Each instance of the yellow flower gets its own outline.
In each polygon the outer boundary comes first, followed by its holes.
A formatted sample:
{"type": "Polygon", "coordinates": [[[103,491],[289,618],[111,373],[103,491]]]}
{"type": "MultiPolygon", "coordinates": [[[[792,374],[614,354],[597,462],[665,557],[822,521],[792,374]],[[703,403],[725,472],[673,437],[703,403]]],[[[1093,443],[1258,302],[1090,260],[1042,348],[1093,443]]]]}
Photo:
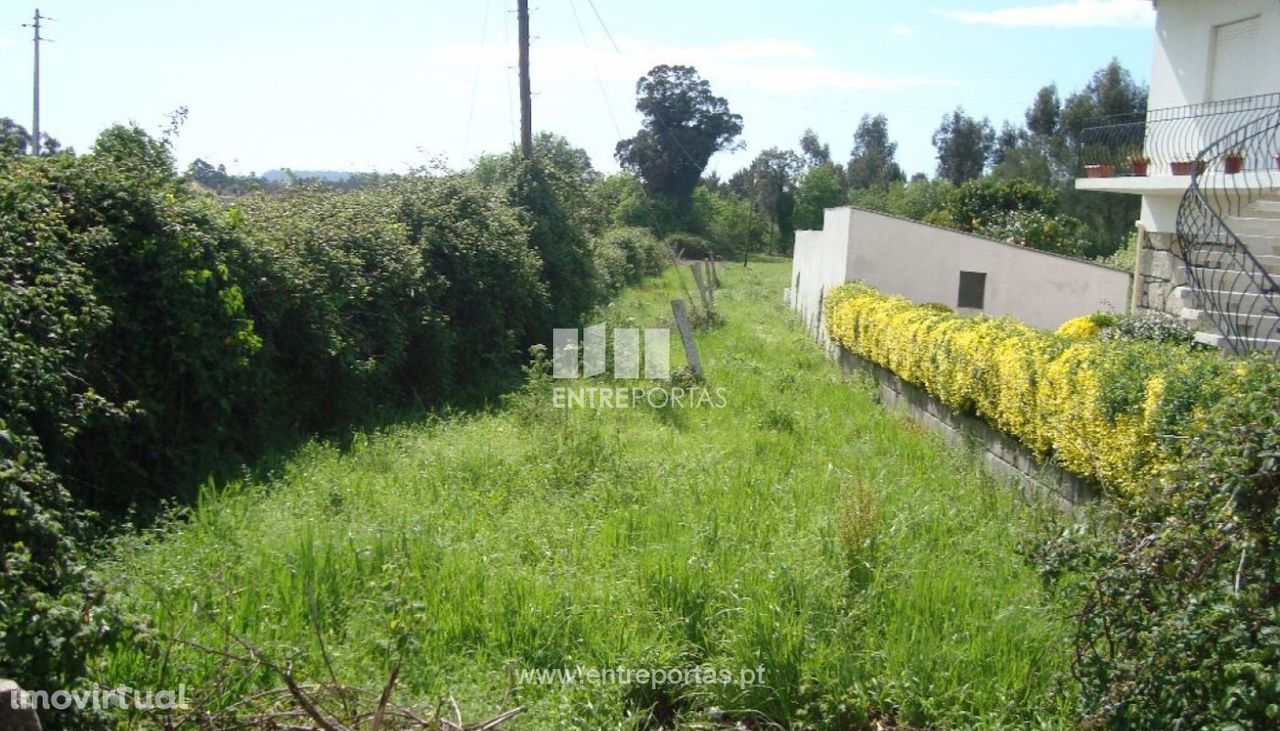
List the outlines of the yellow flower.
{"type": "Polygon", "coordinates": [[[1069,320],[1058,328],[1056,334],[1063,337],[1078,339],[1087,339],[1096,336],[1100,329],[1091,319],[1088,315],[1069,320]]]}

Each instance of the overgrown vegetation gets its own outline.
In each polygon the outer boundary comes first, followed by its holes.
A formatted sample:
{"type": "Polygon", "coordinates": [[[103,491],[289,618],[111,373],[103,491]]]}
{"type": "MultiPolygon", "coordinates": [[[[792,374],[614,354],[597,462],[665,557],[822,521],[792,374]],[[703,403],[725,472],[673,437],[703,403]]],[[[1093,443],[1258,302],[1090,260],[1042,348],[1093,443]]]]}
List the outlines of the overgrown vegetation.
{"type": "Polygon", "coordinates": [[[952,407],[977,413],[1067,469],[1111,488],[1108,501],[1093,507],[1087,522],[1050,521],[1058,530],[1029,539],[1026,550],[1052,591],[1074,609],[1074,654],[1066,686],[1072,691],[1076,721],[1086,728],[1272,728],[1280,714],[1280,613],[1280,549],[1274,539],[1280,517],[1280,367],[1266,354],[1240,360],[1194,349],[1186,327],[1162,317],[1097,315],[1072,319],[1052,336],[1003,319],[962,318],[852,285],[831,292],[827,300],[830,335],[840,344],[922,386],[952,407]]]}
{"type": "MultiPolygon", "coordinates": [[[[867,384],[842,376],[807,337],[794,329],[776,296],[788,276],[787,262],[724,267],[716,304],[725,322],[698,335],[709,387],[725,389],[725,408],[553,409],[553,380],[539,367],[502,412],[442,417],[357,436],[346,450],[318,443],[296,454],[273,476],[210,492],[170,524],[120,540],[106,569],[123,609],[153,616],[157,643],[121,646],[101,657],[101,678],[160,688],[181,681],[226,702],[279,683],[270,673],[226,672],[221,657],[162,639],[172,636],[219,649],[231,634],[291,665],[296,677],[364,686],[381,684],[391,666],[401,666],[399,699],[432,706],[451,697],[470,721],[523,705],[519,728],[655,728],[723,721],[826,729],[862,729],[877,721],[922,727],[1054,727],[1062,712],[1050,690],[1066,664],[1066,625],[1042,596],[1036,572],[1017,559],[1018,528],[1036,515],[961,454],[878,407],[867,384]],[[519,673],[582,668],[691,668],[701,665],[732,673],[729,683],[539,682],[519,673]],[[761,681],[739,685],[740,673],[760,668],[761,681]]],[[[673,270],[625,291],[604,313],[611,326],[662,326],[689,273],[673,270]]]]}
{"type": "Polygon", "coordinates": [[[226,478],[269,446],[280,447],[313,433],[331,434],[383,412],[473,402],[512,380],[528,346],[547,338],[553,326],[577,324],[588,310],[625,283],[659,270],[669,257],[653,236],[643,231],[606,232],[584,191],[590,169],[561,139],[550,139],[534,164],[511,162],[506,175],[446,174],[385,177],[351,190],[301,185],[219,201],[176,174],[168,145],[134,128],[117,127],[104,132],[87,155],[21,156],[17,147],[0,157],[0,297],[0,424],[3,569],[0,573],[0,673],[34,689],[84,686],[85,655],[122,625],[103,611],[101,590],[87,567],[88,509],[106,511],[105,528],[134,512],[144,522],[168,501],[190,501],[207,477],[226,478]]]}
{"type": "Polygon", "coordinates": [[[1191,728],[1272,729],[1280,715],[1280,686],[1276,675],[1280,660],[1280,554],[1275,537],[1280,524],[1280,425],[1275,405],[1280,402],[1280,380],[1273,361],[1261,356],[1222,373],[1221,398],[1192,412],[1185,430],[1193,436],[1174,442],[1176,457],[1143,498],[1100,508],[1092,526],[1065,529],[1033,553],[1047,581],[1077,605],[1073,673],[1080,720],[1088,727],[1148,729],[1191,728]]]}

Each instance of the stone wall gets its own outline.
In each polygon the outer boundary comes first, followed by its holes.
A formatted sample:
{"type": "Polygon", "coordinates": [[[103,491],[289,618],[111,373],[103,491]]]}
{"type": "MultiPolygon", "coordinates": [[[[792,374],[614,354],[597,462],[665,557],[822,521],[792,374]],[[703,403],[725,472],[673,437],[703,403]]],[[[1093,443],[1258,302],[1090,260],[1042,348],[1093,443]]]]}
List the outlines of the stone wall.
{"type": "Polygon", "coordinates": [[[1138,230],[1138,245],[1133,300],[1133,311],[1152,310],[1179,316],[1183,307],[1182,300],[1174,291],[1186,282],[1181,259],[1181,243],[1176,234],[1149,232],[1139,223],[1138,230]]]}
{"type": "Polygon", "coordinates": [[[1096,498],[1101,492],[1098,487],[1039,459],[1025,446],[976,417],[958,413],[920,388],[903,380],[891,371],[840,348],[838,358],[845,371],[860,373],[872,378],[876,385],[879,399],[885,406],[898,410],[916,423],[942,436],[950,445],[968,448],[979,457],[990,474],[1009,481],[1030,501],[1054,503],[1069,512],[1096,498]]]}

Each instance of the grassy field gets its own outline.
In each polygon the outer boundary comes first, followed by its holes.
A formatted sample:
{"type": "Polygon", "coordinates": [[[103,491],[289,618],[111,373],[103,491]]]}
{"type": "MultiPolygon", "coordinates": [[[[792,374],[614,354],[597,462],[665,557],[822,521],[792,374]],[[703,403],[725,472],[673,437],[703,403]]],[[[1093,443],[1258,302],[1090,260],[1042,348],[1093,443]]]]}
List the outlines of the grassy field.
{"type": "MultiPolygon", "coordinates": [[[[864,728],[876,713],[907,725],[953,728],[1057,727],[1054,680],[1066,663],[1065,625],[1016,550],[1023,528],[1037,517],[962,455],[875,404],[871,388],[830,364],[779,302],[790,265],[776,262],[727,268],[717,301],[725,323],[698,336],[711,387],[724,387],[722,409],[552,409],[545,383],[536,383],[493,412],[442,415],[360,436],[343,449],[319,443],[298,451],[277,476],[208,494],[179,521],[118,543],[103,571],[127,608],[150,614],[160,634],[234,650],[232,635],[293,666],[298,677],[379,688],[393,665],[401,666],[399,697],[434,704],[452,697],[471,721],[523,703],[528,709],[509,729],[618,728],[688,724],[723,717],[795,727],[864,728]],[[632,683],[534,682],[525,670],[630,668],[632,683]],[[637,683],[636,669],[716,668],[715,683],[637,683]]],[[[263,668],[222,676],[220,657],[179,644],[158,651],[138,643],[100,659],[104,678],[136,687],[188,687],[229,699],[281,683],[263,668]]],[[[675,271],[625,293],[602,317],[612,323],[659,327],[682,286],[675,271]]]]}

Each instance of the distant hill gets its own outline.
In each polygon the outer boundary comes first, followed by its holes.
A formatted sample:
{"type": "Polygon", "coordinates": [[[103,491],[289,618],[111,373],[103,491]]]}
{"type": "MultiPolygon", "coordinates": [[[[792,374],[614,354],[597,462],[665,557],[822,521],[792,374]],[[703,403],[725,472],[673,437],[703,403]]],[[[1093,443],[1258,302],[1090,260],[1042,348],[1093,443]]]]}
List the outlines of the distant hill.
{"type": "MultiPolygon", "coordinates": [[[[342,183],[359,174],[345,171],[325,170],[291,170],[292,174],[299,180],[321,180],[332,183],[342,183]]],[[[265,172],[259,177],[263,180],[272,183],[287,183],[290,175],[283,169],[273,169],[265,172]]]]}

